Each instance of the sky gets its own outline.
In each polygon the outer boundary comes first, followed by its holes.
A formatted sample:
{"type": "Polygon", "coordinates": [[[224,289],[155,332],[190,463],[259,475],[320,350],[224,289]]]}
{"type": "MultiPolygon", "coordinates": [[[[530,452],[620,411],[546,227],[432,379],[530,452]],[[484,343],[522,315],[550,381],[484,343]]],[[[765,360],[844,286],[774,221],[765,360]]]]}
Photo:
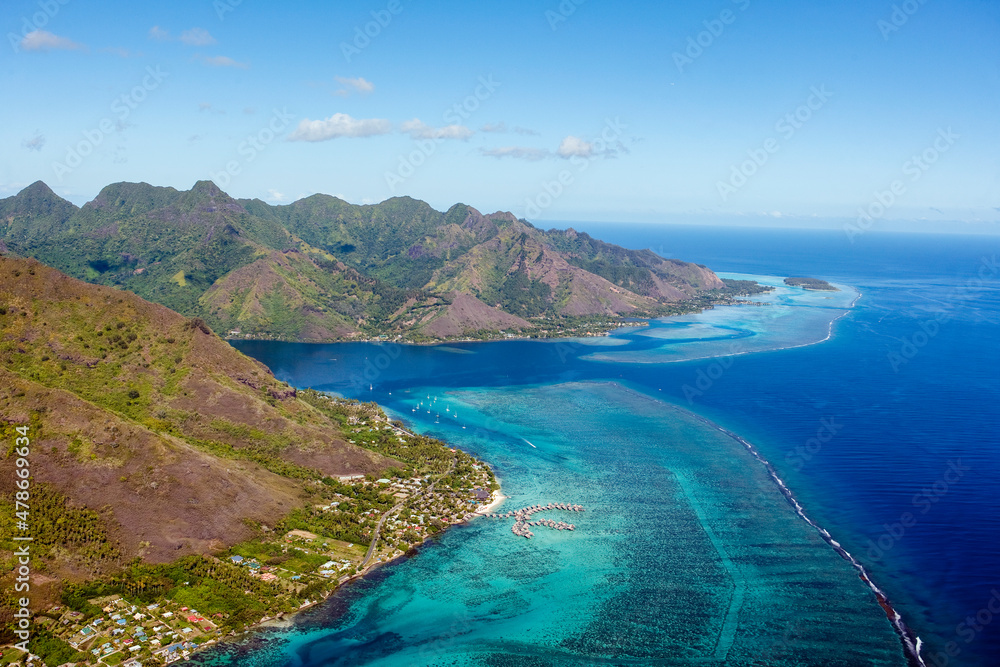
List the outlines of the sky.
{"type": "Polygon", "coordinates": [[[198,180],[211,179],[233,196],[284,204],[320,191],[362,204],[407,194],[442,210],[459,201],[489,212],[505,209],[532,221],[729,222],[798,226],[844,225],[1000,231],[1000,4],[994,0],[714,1],[609,3],[598,0],[512,0],[479,2],[391,0],[266,3],[253,0],[182,0],[138,3],[113,0],[5,0],[1,18],[0,85],[5,92],[0,133],[0,198],[40,179],[75,204],[85,203],[109,183],[135,180],[187,190],[198,180]]]}

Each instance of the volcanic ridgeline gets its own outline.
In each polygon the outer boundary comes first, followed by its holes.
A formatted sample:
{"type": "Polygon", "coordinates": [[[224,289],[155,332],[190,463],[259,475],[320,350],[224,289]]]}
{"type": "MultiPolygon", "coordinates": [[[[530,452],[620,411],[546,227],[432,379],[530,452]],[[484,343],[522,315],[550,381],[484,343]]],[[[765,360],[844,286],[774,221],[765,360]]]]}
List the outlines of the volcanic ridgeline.
{"type": "Polygon", "coordinates": [[[107,185],[96,198],[79,208],[58,196],[40,181],[0,202],[0,252],[35,258],[76,278],[127,290],[190,317],[200,317],[222,335],[304,341],[326,341],[387,336],[419,341],[501,332],[558,333],[568,326],[623,317],[659,316],[687,310],[726,294],[727,286],[707,267],[611,245],[570,229],[543,231],[509,213],[484,214],[461,203],[442,213],[411,197],[396,197],[375,205],[356,206],[322,193],[282,206],[230,197],[211,182],[199,181],[189,192],[137,182],[107,185]]]}

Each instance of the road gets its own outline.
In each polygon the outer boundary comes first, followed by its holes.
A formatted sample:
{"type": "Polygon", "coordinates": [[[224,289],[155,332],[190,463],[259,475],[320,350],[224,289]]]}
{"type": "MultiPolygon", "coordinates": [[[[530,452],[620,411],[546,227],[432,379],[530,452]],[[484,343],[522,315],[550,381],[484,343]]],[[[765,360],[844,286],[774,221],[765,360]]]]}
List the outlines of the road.
{"type": "Polygon", "coordinates": [[[398,511],[408,502],[415,499],[433,492],[434,487],[438,481],[451,473],[454,469],[457,463],[457,459],[453,459],[448,470],[444,473],[423,491],[417,495],[402,501],[382,515],[374,530],[373,537],[368,550],[364,559],[359,566],[359,570],[364,569],[374,555],[379,537],[380,531],[385,521],[393,514],[398,511]]]}

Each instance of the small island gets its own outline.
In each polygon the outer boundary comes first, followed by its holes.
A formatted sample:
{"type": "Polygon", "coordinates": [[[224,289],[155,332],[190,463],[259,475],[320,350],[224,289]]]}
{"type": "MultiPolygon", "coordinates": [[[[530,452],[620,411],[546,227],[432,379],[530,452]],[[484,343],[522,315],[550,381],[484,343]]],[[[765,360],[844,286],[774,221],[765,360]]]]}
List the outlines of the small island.
{"type": "Polygon", "coordinates": [[[784,279],[785,284],[791,286],[797,286],[807,290],[816,291],[841,291],[828,282],[820,279],[804,277],[789,277],[784,279]]]}

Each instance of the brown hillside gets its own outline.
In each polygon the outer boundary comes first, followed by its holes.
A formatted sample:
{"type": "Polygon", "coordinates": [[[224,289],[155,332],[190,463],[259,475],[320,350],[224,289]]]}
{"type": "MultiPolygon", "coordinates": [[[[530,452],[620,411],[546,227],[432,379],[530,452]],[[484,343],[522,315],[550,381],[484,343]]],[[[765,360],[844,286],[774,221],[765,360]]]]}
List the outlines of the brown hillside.
{"type": "MultiPolygon", "coordinates": [[[[276,380],[265,366],[239,353],[196,320],[190,320],[132,294],[75,280],[34,261],[0,257],[0,429],[7,440],[13,426],[32,424],[32,470],[37,484],[50,483],[74,504],[101,511],[110,534],[120,541],[125,558],[134,555],[158,562],[229,545],[247,538],[251,531],[246,521],[272,524],[299,504],[302,480],[383,470],[395,462],[350,444],[341,437],[339,426],[296,397],[294,389],[276,380]]],[[[4,465],[0,477],[0,492],[8,499],[13,489],[12,465],[4,465]]],[[[82,571],[69,553],[53,567],[63,575],[82,571]]]]}

